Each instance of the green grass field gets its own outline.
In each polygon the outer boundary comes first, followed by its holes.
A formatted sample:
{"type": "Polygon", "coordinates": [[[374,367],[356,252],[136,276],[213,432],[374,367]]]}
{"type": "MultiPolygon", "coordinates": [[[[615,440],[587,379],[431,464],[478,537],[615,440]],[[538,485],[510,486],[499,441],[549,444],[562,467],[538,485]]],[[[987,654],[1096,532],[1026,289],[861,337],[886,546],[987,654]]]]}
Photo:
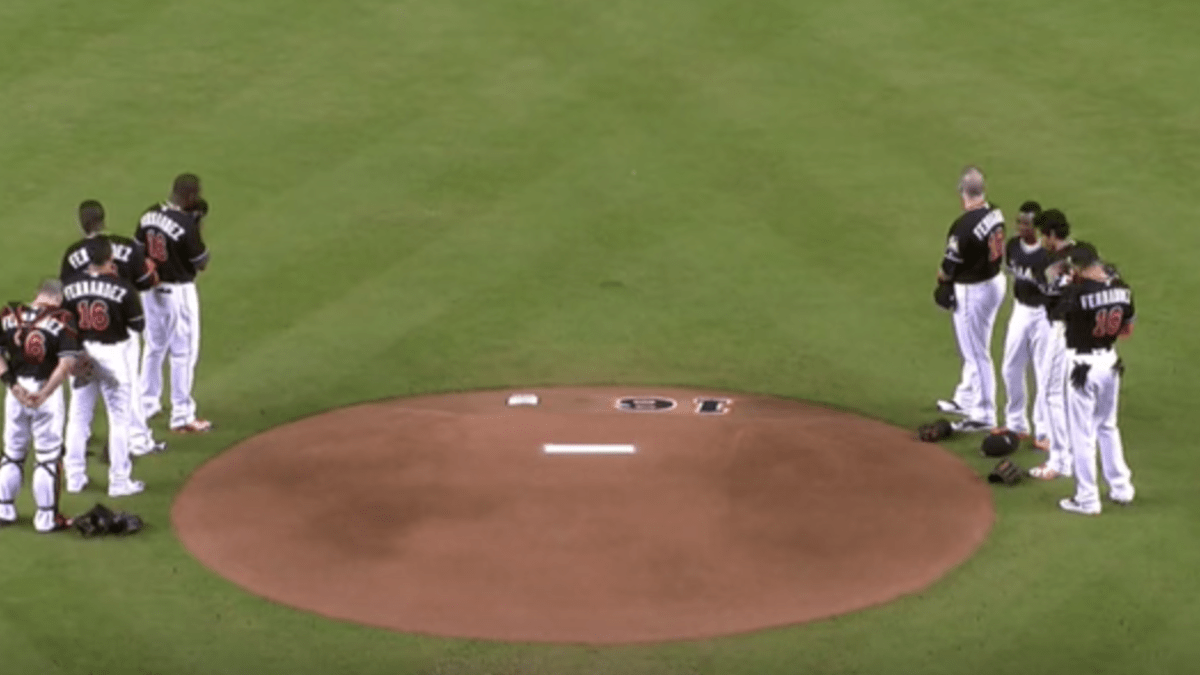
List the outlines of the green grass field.
{"type": "MultiPolygon", "coordinates": [[[[689,1],[233,0],[6,0],[0,11],[0,299],[26,299],[77,235],[73,209],[84,197],[104,200],[113,229],[130,235],[139,210],[164,197],[176,172],[199,172],[214,208],[205,229],[214,260],[201,285],[204,333],[196,396],[218,430],[138,463],[149,492],[121,504],[145,516],[152,528],[130,540],[83,541],[73,536],[36,537],[28,526],[0,532],[0,674],[370,673],[515,674],[1183,673],[1200,660],[1200,494],[1191,407],[1200,391],[1192,372],[1200,354],[1196,308],[1200,150],[1200,50],[1193,39],[1200,6],[1188,1],[1034,0],[968,4],[928,0],[689,1]],[[998,522],[978,556],[928,591],[884,607],[812,625],[706,642],[604,649],[493,644],[407,636],[331,622],[257,599],[201,568],[168,529],[171,498],[194,468],[241,438],[293,418],[368,399],[444,390],[552,383],[646,383],[731,388],[827,402],[910,427],[933,417],[931,402],[950,393],[959,368],[948,319],[929,296],[947,225],[958,209],[953,181],[968,161],[986,168],[993,198],[1011,212],[1025,198],[1064,208],[1079,234],[1120,264],[1139,296],[1139,330],[1122,351],[1128,365],[1121,419],[1140,502],[1091,520],[1058,512],[1067,483],[997,490],[998,522]]],[[[983,472],[974,437],[948,445],[983,472]]],[[[81,512],[101,494],[66,495],[66,510],[81,512]]]]}

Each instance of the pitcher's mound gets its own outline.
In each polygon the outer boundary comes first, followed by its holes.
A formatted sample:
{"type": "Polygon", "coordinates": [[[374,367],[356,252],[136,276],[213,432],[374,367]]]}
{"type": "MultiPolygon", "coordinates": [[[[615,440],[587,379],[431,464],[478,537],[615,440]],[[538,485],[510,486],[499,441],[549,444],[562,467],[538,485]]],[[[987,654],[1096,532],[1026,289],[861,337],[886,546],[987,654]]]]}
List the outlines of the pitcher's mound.
{"type": "Polygon", "coordinates": [[[196,471],[173,505],[173,521],[185,546],[206,565],[255,594],[325,616],[407,632],[512,641],[620,643],[711,637],[803,622],[865,608],[920,590],[969,557],[984,540],[993,518],[989,489],[957,458],[894,427],[833,410],[767,397],[685,390],[628,388],[559,388],[438,395],[363,405],[308,418],[248,439],[196,471]],[[536,405],[508,405],[511,393],[537,394],[536,405]]]}

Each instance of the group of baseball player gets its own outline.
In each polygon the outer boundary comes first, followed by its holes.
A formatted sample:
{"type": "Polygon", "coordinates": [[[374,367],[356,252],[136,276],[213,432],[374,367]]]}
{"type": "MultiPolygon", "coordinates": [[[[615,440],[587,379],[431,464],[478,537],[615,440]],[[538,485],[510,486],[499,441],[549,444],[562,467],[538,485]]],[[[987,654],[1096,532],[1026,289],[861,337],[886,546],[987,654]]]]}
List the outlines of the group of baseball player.
{"type": "Polygon", "coordinates": [[[32,444],[35,456],[30,482],[36,509],[33,524],[38,533],[68,528],[70,521],[58,511],[63,480],[68,492],[82,492],[88,484],[86,450],[97,400],[102,398],[107,414],[108,497],[117,498],[142,493],[146,485],[132,476],[133,458],[163,451],[167,444],[155,440],[147,422],[162,410],[164,362],[169,361],[171,385],[169,430],[182,434],[206,433],[213,425],[198,417],[191,389],[199,353],[199,304],[194,280],[208,265],[209,253],[200,232],[208,209],[198,176],[184,173],[175,178],[169,200],[152,206],[140,216],[133,239],[108,232],[102,203],[88,199],[78,206],[78,222],[84,237],[66,249],[57,277],[42,281],[32,302],[9,302],[0,313],[0,377],[6,389],[3,450],[0,460],[0,527],[17,522],[16,498],[22,487],[27,449],[32,444]],[[69,407],[63,389],[70,388],[69,407]]]}
{"type": "Polygon", "coordinates": [[[1124,367],[1114,348],[1116,341],[1131,334],[1136,315],[1131,289],[1114,266],[1100,257],[1094,245],[1073,239],[1070,225],[1063,211],[1027,200],[1019,209],[1016,235],[1006,241],[1005,220],[1000,209],[988,201],[983,173],[971,166],[961,176],[958,187],[963,213],[951,226],[937,280],[935,302],[950,311],[962,361],[960,381],[951,398],[937,401],[938,410],[962,417],[951,425],[958,431],[1010,431],[1031,440],[1036,449],[1049,453],[1046,462],[1028,471],[1032,477],[1044,480],[1075,478],[1075,496],[1061,500],[1060,507],[1069,512],[1093,515],[1103,510],[1097,478],[1097,448],[1111,503],[1129,505],[1135,494],[1117,422],[1120,381],[1124,367]],[[996,375],[990,348],[995,320],[1008,289],[1003,270],[1012,277],[1014,302],[1008,325],[1001,371],[1007,397],[1003,428],[997,425],[996,375]],[[1030,425],[1027,373],[1031,367],[1036,385],[1030,425]]]}

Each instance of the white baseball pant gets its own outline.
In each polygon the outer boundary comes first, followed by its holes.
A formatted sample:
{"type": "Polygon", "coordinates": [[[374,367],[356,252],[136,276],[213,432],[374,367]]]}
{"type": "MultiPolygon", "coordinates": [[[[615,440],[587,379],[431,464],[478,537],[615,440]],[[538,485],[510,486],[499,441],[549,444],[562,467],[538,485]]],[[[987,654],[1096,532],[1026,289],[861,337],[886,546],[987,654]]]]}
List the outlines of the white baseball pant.
{"type": "MultiPolygon", "coordinates": [[[[90,437],[96,402],[101,396],[101,384],[94,378],[82,379],[72,378],[67,417],[65,471],[68,483],[82,482],[86,475],[86,446],[90,437]]],[[[141,397],[137,395],[136,376],[131,381],[134,385],[134,391],[130,398],[129,433],[128,446],[132,454],[149,452],[154,447],[154,440],[141,404],[141,397]]],[[[130,339],[122,343],[130,352],[126,357],[133,365],[135,374],[139,356],[137,335],[131,333],[130,339]]]]}
{"type": "MultiPolygon", "coordinates": [[[[84,342],[84,348],[94,364],[94,376],[106,408],[109,433],[108,443],[109,457],[109,489],[127,484],[131,477],[130,438],[133,413],[132,399],[136,394],[136,343],[131,337],[118,343],[110,344],[95,342],[84,342]]],[[[68,476],[73,478],[82,474],[76,473],[83,458],[81,453],[71,455],[68,476]]],[[[73,440],[72,452],[77,453],[73,440]]]]}
{"type": "MultiPolygon", "coordinates": [[[[14,503],[23,482],[22,469],[28,446],[32,440],[35,453],[35,463],[31,480],[31,486],[37,511],[34,517],[35,530],[45,532],[54,530],[61,484],[62,437],[65,412],[63,391],[60,387],[37,409],[25,407],[10,392],[6,393],[5,404],[4,452],[0,462],[0,520],[13,521],[18,517],[14,503]]],[[[17,383],[30,392],[37,392],[45,384],[31,378],[19,378],[17,383]]]]}
{"type": "Polygon", "coordinates": [[[991,344],[996,317],[1007,291],[1007,284],[1004,275],[998,274],[988,281],[970,284],[955,284],[956,306],[952,316],[958,346],[963,363],[960,381],[953,398],[964,410],[968,419],[982,422],[994,426],[996,422],[996,384],[995,367],[991,352],[991,344]]]}
{"type": "Polygon", "coordinates": [[[1123,445],[1117,421],[1121,375],[1114,369],[1118,358],[1115,351],[1111,349],[1087,354],[1068,353],[1067,360],[1071,368],[1080,363],[1090,366],[1086,380],[1082,387],[1069,386],[1068,401],[1071,441],[1076,483],[1075,501],[1084,507],[1100,506],[1096,472],[1097,444],[1104,477],[1110,491],[1110,497],[1116,501],[1132,501],[1135,491],[1131,481],[1132,475],[1124,456],[1123,445]]]}
{"type": "Polygon", "coordinates": [[[1001,370],[1006,390],[1005,428],[1020,434],[1032,434],[1036,437],[1048,436],[1045,391],[1042,385],[1044,363],[1041,358],[1049,337],[1049,328],[1044,307],[1027,305],[1015,300],[1006,333],[1004,354],[1001,370]],[[1034,372],[1035,393],[1033,409],[1033,425],[1031,430],[1027,408],[1028,394],[1026,374],[1031,364],[1034,372]]]}
{"type": "Polygon", "coordinates": [[[198,362],[200,343],[200,311],[197,291],[194,283],[163,283],[151,290],[141,293],[146,320],[145,345],[141,370],[141,394],[144,413],[149,417],[162,409],[163,371],[164,362],[169,355],[171,387],[171,401],[170,428],[182,427],[196,420],[196,404],[192,392],[195,369],[198,362]]]}
{"type": "Polygon", "coordinates": [[[1048,453],[1047,466],[1063,476],[1073,476],[1074,466],[1070,446],[1066,383],[1068,362],[1064,322],[1047,322],[1047,336],[1046,347],[1042,355],[1042,373],[1045,379],[1039,385],[1039,389],[1045,392],[1045,409],[1050,447],[1048,453]]]}

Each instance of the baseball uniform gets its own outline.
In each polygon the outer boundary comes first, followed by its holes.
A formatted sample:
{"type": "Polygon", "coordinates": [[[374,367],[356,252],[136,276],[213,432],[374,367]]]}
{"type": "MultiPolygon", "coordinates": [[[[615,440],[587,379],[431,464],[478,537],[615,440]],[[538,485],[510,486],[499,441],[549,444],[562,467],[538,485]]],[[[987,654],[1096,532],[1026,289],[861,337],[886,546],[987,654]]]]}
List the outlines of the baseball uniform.
{"type": "Polygon", "coordinates": [[[952,316],[955,333],[962,361],[961,379],[951,400],[966,416],[959,429],[984,429],[996,425],[996,392],[995,369],[990,348],[996,316],[1006,293],[1006,281],[1000,273],[1004,255],[1005,231],[1004,217],[1000,209],[986,202],[982,207],[965,212],[950,227],[941,269],[945,277],[953,282],[956,301],[952,316]]]}
{"type": "MultiPolygon", "coordinates": [[[[104,238],[111,243],[117,274],[139,290],[148,290],[156,284],[158,279],[154,263],[146,259],[144,246],[135,240],[113,234],[103,233],[86,237],[67,248],[61,264],[60,277],[64,282],[72,276],[84,273],[91,262],[86,244],[95,237],[104,238]]],[[[77,468],[80,458],[86,457],[86,445],[90,435],[96,402],[100,395],[99,383],[94,379],[76,376],[71,379],[71,392],[67,418],[66,453],[70,465],[77,468]]],[[[165,444],[155,442],[139,397],[135,396],[130,405],[131,419],[129,447],[132,455],[143,455],[165,448],[165,444]]],[[[84,472],[68,471],[67,488],[69,492],[79,492],[85,487],[87,480],[84,472]]],[[[134,333],[135,344],[138,339],[134,333]]]]}
{"type": "Polygon", "coordinates": [[[1069,278],[1065,273],[1057,271],[1066,263],[1074,244],[1074,240],[1068,240],[1063,248],[1048,252],[1045,280],[1042,289],[1046,305],[1046,342],[1041,361],[1044,380],[1039,383],[1039,390],[1044,391],[1045,411],[1049,444],[1048,459],[1044,466],[1061,476],[1071,476],[1073,472],[1073,461],[1070,453],[1066,396],[1067,350],[1065,335],[1065,324],[1056,309],[1061,301],[1069,278]]]}
{"type": "MultiPolygon", "coordinates": [[[[132,423],[132,398],[136,395],[137,343],[133,333],[143,331],[145,320],[138,292],[129,282],[115,275],[85,272],[69,276],[63,290],[64,304],[74,315],[83,347],[93,367],[93,374],[106,407],[109,431],[109,497],[117,497],[135,494],[144,488],[143,483],[131,479],[132,467],[129,442],[132,423]]],[[[68,481],[77,480],[85,471],[85,459],[82,453],[68,455],[66,465],[68,481]]]]}
{"type": "Polygon", "coordinates": [[[1116,340],[1131,327],[1136,317],[1132,290],[1124,281],[1111,277],[1105,281],[1079,279],[1071,285],[1054,311],[1063,320],[1067,351],[1068,377],[1067,405],[1070,435],[1070,444],[1077,490],[1073,499],[1074,509],[1064,505],[1068,510],[1098,513],[1101,508],[1096,472],[1097,444],[1104,476],[1113,502],[1128,503],[1134,498],[1131,472],[1125,460],[1122,440],[1117,421],[1120,383],[1123,367],[1114,347],[1116,340]]]}
{"type": "Polygon", "coordinates": [[[171,385],[171,402],[170,427],[174,430],[184,430],[197,423],[197,408],[192,391],[200,344],[200,308],[195,282],[198,271],[207,265],[209,252],[201,236],[200,222],[196,215],[168,202],[149,208],[140,219],[136,239],[144,244],[148,255],[156,264],[161,282],[153,289],[142,294],[146,315],[145,349],[141,369],[141,394],[145,411],[150,417],[162,408],[163,362],[169,354],[171,385]]]}
{"type": "MultiPolygon", "coordinates": [[[[62,527],[66,520],[57,512],[61,481],[62,439],[65,409],[63,392],[60,386],[37,408],[25,407],[9,389],[5,397],[4,451],[0,461],[0,522],[11,523],[18,517],[14,502],[22,483],[22,468],[28,446],[32,442],[35,453],[35,464],[30,481],[37,510],[34,520],[35,530],[49,532],[62,527]]],[[[6,356],[6,363],[20,385],[29,392],[38,392],[66,357],[78,357],[80,349],[73,317],[66,311],[11,303],[0,313],[0,349],[6,356]]]]}
{"type": "Polygon", "coordinates": [[[1006,391],[1005,427],[1019,434],[1032,435],[1036,438],[1048,437],[1046,406],[1041,357],[1045,350],[1049,334],[1049,325],[1046,319],[1046,298],[1042,291],[1049,254],[1039,240],[1031,244],[1013,236],[1006,245],[1006,271],[1012,277],[1014,301],[1006,333],[1004,355],[1001,369],[1006,391]],[[1030,426],[1027,408],[1027,372],[1032,363],[1036,388],[1033,410],[1033,426],[1030,426]]]}

